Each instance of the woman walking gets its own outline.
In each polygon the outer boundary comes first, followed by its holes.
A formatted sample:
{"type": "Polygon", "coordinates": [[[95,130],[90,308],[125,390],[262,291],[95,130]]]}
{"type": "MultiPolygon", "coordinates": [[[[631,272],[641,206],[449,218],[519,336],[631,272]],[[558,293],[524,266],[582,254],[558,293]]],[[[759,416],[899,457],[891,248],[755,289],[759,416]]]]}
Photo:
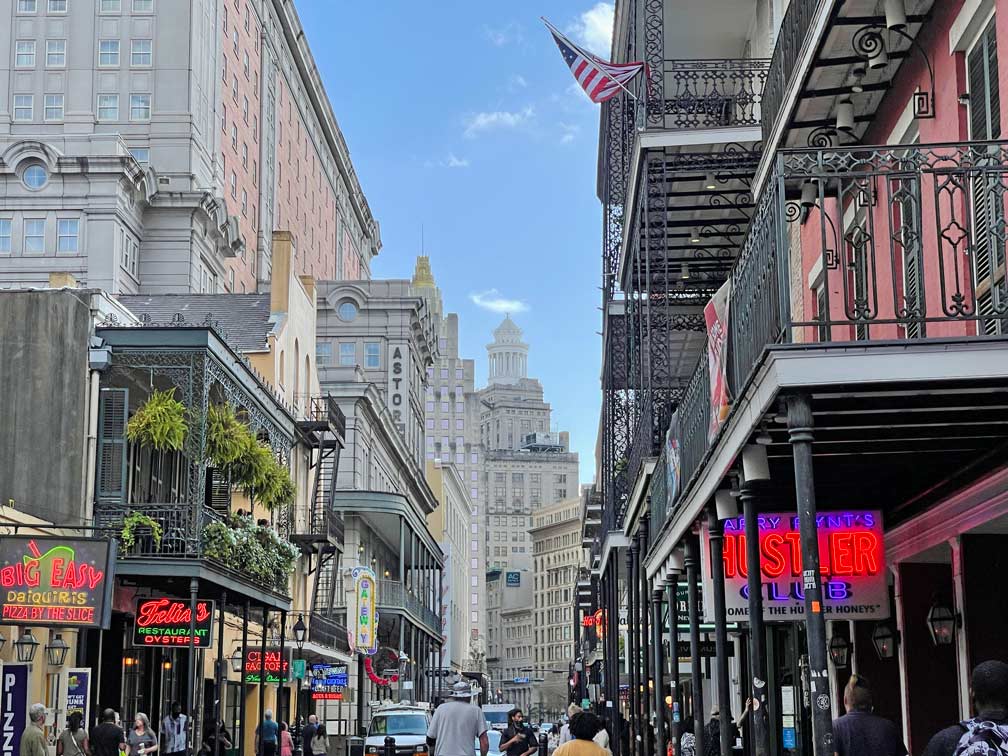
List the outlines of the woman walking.
{"type": "Polygon", "coordinates": [[[280,756],[293,756],[294,745],[288,725],[286,722],[281,722],[280,727],[280,756]]]}
{"type": "Polygon", "coordinates": [[[127,743],[129,747],[129,756],[148,756],[158,751],[158,738],[151,728],[148,716],[144,713],[140,712],[135,714],[134,723],[127,736],[127,743]]]}
{"type": "Polygon", "coordinates": [[[312,756],[325,756],[328,751],[329,743],[324,723],[320,723],[317,728],[312,738],[310,745],[312,756]]]}
{"type": "Polygon", "coordinates": [[[87,735],[82,726],[83,716],[82,712],[74,711],[69,716],[67,720],[67,726],[61,733],[57,741],[56,748],[56,756],[91,756],[90,746],[87,735]]]}

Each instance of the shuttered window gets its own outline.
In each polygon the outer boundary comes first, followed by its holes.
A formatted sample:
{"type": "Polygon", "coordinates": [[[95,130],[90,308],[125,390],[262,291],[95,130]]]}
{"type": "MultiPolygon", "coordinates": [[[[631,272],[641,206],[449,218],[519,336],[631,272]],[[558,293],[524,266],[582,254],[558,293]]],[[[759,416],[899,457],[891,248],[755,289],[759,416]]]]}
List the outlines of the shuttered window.
{"type": "MultiPolygon", "coordinates": [[[[997,172],[986,173],[979,168],[972,178],[973,239],[972,254],[974,262],[978,312],[983,316],[1004,311],[1008,304],[1005,288],[1004,268],[1005,260],[1005,240],[999,229],[1003,227],[1004,209],[999,186],[1002,176],[997,172]]],[[[993,18],[969,53],[967,59],[969,84],[970,124],[971,139],[975,141],[996,140],[1001,138],[1000,100],[995,23],[993,18]]],[[[1002,322],[996,319],[981,320],[980,328],[984,333],[993,334],[1002,332],[1002,322]]]]}
{"type": "Polygon", "coordinates": [[[126,490],[126,450],[127,446],[126,431],[128,400],[128,388],[105,388],[100,391],[99,418],[99,439],[97,485],[97,497],[99,501],[110,503],[124,503],[126,490]]]}

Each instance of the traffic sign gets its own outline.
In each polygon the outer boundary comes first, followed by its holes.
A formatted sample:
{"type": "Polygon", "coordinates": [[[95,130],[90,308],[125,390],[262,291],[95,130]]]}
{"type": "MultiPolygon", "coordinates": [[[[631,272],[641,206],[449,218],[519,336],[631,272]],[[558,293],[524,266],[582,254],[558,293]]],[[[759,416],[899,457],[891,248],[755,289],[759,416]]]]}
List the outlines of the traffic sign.
{"type": "Polygon", "coordinates": [[[527,684],[531,682],[530,677],[525,676],[523,677],[515,677],[512,681],[516,684],[527,684]]]}

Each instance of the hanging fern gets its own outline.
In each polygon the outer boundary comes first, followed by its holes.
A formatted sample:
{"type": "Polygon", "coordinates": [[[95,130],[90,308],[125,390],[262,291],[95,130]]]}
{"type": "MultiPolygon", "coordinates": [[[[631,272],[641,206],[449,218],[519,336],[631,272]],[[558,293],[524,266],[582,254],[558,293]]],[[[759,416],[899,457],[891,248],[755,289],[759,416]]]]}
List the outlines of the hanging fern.
{"type": "Polygon", "coordinates": [[[206,428],[207,432],[206,447],[206,458],[217,468],[227,468],[238,460],[242,453],[248,438],[252,435],[248,428],[238,420],[231,405],[225,404],[211,407],[208,412],[206,428]]]}
{"type": "Polygon", "coordinates": [[[275,464],[272,450],[249,433],[246,437],[242,437],[242,449],[238,457],[230,467],[232,480],[248,494],[258,497],[269,485],[271,472],[271,466],[275,464]]]}
{"type": "Polygon", "coordinates": [[[266,484],[258,493],[258,501],[270,511],[277,507],[285,506],[293,503],[296,493],[294,484],[291,478],[289,470],[274,459],[266,477],[266,484]]]}
{"type": "Polygon", "coordinates": [[[188,434],[189,429],[186,419],[186,408],[182,403],[174,398],[174,388],[163,391],[154,390],[147,400],[130,419],[127,425],[127,436],[132,442],[151,447],[160,451],[181,449],[188,434]]]}

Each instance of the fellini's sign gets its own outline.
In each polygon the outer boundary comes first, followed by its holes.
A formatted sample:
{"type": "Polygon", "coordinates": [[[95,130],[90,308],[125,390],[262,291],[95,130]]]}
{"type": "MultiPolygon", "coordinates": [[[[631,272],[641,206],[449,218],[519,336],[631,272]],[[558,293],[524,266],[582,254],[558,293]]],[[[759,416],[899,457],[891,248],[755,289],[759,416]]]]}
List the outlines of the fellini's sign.
{"type": "MultiPolygon", "coordinates": [[[[883,533],[881,512],[874,510],[851,510],[840,512],[819,513],[817,520],[824,617],[834,620],[879,620],[889,617],[889,591],[884,559],[883,533]]],[[[759,515],[760,562],[764,619],[768,621],[799,621],[805,615],[804,594],[807,576],[803,573],[801,538],[798,515],[793,513],[767,513],[759,515]]],[[[748,617],[748,571],[744,517],[735,517],[724,520],[724,542],[722,556],[725,575],[727,621],[746,621],[748,617]]],[[[714,622],[709,533],[705,526],[701,532],[704,574],[703,587],[706,621],[714,622]]]]}
{"type": "Polygon", "coordinates": [[[108,627],[113,583],[114,553],[110,540],[31,536],[1,536],[0,541],[0,624],[70,627],[108,627]]]}

